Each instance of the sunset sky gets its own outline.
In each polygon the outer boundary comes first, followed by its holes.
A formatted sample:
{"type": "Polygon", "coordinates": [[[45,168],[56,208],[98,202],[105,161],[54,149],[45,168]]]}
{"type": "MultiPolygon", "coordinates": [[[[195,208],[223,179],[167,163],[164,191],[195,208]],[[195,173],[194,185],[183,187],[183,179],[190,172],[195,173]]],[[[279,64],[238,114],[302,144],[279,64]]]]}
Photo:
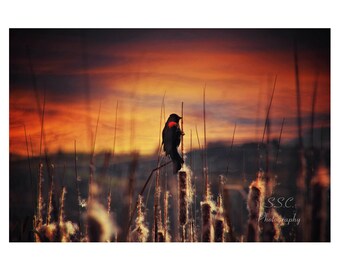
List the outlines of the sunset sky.
{"type": "Polygon", "coordinates": [[[262,134],[266,111],[275,78],[277,74],[276,88],[271,111],[271,136],[278,136],[282,119],[286,119],[283,136],[283,144],[297,137],[294,56],[294,40],[297,45],[300,77],[303,133],[308,133],[312,103],[312,95],[315,82],[318,77],[315,122],[315,128],[330,127],[330,30],[306,30],[174,29],[168,30],[164,29],[62,30],[29,30],[10,29],[10,152],[24,155],[26,151],[24,127],[31,138],[34,155],[39,153],[40,123],[38,106],[42,107],[44,91],[46,95],[44,127],[48,151],[72,151],[76,139],[78,151],[88,152],[91,148],[91,131],[94,135],[100,103],[101,109],[95,151],[112,150],[116,105],[119,101],[116,152],[124,154],[136,149],[142,154],[153,154],[158,147],[161,103],[165,93],[165,118],[171,113],[181,114],[181,103],[184,102],[184,116],[185,146],[188,151],[191,129],[195,148],[197,144],[195,129],[196,124],[201,139],[203,139],[202,100],[203,89],[206,84],[207,142],[231,140],[234,124],[238,123],[234,143],[256,141],[262,134]]]}

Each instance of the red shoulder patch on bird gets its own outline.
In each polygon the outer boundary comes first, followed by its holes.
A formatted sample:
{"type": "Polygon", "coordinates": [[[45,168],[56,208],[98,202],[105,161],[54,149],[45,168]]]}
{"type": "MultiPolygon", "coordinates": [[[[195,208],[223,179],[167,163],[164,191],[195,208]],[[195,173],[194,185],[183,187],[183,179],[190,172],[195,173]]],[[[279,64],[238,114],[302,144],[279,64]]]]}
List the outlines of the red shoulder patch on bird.
{"type": "Polygon", "coordinates": [[[168,127],[171,128],[178,125],[177,124],[177,123],[173,121],[172,121],[168,123],[168,127]]]}

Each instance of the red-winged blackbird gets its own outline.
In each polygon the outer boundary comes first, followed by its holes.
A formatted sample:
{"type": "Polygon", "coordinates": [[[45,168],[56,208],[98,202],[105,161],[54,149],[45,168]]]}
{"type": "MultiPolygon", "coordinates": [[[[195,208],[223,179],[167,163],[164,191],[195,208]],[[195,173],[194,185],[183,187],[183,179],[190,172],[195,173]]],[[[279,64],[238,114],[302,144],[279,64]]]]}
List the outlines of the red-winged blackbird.
{"type": "Polygon", "coordinates": [[[163,148],[167,156],[168,155],[169,155],[173,163],[173,173],[175,174],[181,169],[182,165],[184,162],[182,158],[179,154],[177,150],[178,145],[179,146],[181,138],[182,132],[180,129],[179,124],[179,120],[182,118],[176,114],[171,114],[166,122],[162,132],[162,140],[163,148]]]}

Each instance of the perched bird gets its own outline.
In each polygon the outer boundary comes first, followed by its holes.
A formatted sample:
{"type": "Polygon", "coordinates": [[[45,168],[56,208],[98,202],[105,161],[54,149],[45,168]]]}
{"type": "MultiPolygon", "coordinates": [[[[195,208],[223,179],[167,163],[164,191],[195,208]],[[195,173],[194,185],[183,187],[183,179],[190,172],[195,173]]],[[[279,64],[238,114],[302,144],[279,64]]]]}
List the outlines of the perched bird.
{"type": "Polygon", "coordinates": [[[181,168],[184,161],[180,155],[179,154],[177,148],[179,146],[181,139],[182,132],[180,129],[179,124],[179,120],[182,118],[176,114],[171,114],[166,122],[162,132],[162,140],[163,148],[167,156],[168,155],[169,155],[173,163],[173,173],[176,174],[181,168]]]}

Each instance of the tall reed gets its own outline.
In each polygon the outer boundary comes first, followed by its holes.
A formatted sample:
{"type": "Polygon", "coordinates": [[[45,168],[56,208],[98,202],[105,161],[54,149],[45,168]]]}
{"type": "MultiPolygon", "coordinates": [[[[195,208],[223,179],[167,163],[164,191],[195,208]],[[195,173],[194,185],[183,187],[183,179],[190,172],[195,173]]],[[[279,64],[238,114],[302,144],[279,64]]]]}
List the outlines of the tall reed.
{"type": "Polygon", "coordinates": [[[43,205],[42,186],[43,176],[43,165],[40,161],[39,166],[38,182],[38,186],[37,205],[37,209],[36,213],[37,213],[35,229],[39,228],[43,223],[42,211],[43,205]]]}
{"type": "MultiPolygon", "coordinates": [[[[31,191],[32,209],[32,215],[34,220],[34,218],[36,209],[35,204],[35,199],[33,181],[32,170],[31,165],[31,161],[29,152],[28,141],[26,131],[26,127],[24,123],[25,143],[26,141],[26,151],[28,163],[29,169],[30,181],[31,191]]],[[[34,224],[33,225],[34,227],[34,224]]]]}
{"type": "Polygon", "coordinates": [[[77,199],[78,217],[78,221],[79,233],[80,233],[79,237],[82,237],[81,232],[82,234],[81,223],[81,208],[82,202],[79,185],[80,179],[78,175],[78,169],[77,162],[78,158],[77,156],[77,152],[76,139],[74,142],[74,163],[75,175],[76,193],[77,199]]]}
{"type": "Polygon", "coordinates": [[[63,185],[61,192],[60,199],[60,203],[58,221],[58,225],[59,241],[64,242],[68,241],[67,240],[67,237],[64,225],[64,215],[65,217],[64,209],[65,197],[66,193],[66,189],[63,185]]]}
{"type": "Polygon", "coordinates": [[[54,182],[53,175],[54,177],[54,166],[55,165],[51,164],[52,176],[50,183],[49,190],[48,199],[47,214],[46,225],[49,225],[51,222],[51,216],[53,208],[52,201],[53,196],[54,182]]]}

